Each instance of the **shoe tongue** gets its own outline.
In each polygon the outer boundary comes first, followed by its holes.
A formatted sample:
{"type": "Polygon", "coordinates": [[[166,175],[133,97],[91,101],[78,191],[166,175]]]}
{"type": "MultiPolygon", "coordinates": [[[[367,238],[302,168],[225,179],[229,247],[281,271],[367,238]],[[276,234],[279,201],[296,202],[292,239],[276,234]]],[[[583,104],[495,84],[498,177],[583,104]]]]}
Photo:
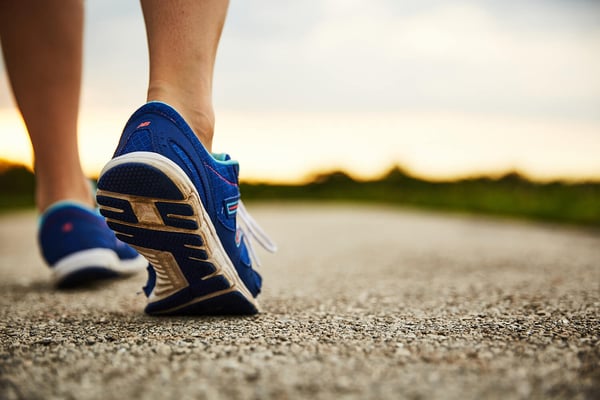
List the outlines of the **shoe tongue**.
{"type": "Polygon", "coordinates": [[[217,160],[222,162],[231,160],[231,157],[228,155],[230,154],[222,153],[212,153],[212,156],[217,160]]]}
{"type": "Polygon", "coordinates": [[[229,154],[223,153],[211,153],[212,156],[216,161],[226,163],[228,167],[233,169],[236,178],[240,177],[239,176],[239,165],[237,161],[232,160],[229,154]]]}

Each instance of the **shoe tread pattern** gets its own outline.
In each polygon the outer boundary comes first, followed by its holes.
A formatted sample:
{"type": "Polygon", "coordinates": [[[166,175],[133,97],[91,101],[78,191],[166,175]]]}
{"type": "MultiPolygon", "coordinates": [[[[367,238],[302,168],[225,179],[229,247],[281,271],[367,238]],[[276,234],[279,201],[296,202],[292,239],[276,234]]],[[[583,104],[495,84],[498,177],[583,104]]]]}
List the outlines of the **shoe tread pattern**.
{"type": "Polygon", "coordinates": [[[235,287],[219,268],[210,261],[211,249],[206,247],[206,241],[199,228],[201,221],[189,199],[189,194],[182,193],[174,182],[158,168],[141,163],[126,163],[115,166],[104,173],[98,183],[99,193],[97,197],[101,214],[107,218],[107,223],[119,239],[133,247],[148,259],[155,270],[157,278],[155,289],[145,310],[150,314],[190,314],[197,315],[220,314],[255,314],[258,310],[235,287]]]}

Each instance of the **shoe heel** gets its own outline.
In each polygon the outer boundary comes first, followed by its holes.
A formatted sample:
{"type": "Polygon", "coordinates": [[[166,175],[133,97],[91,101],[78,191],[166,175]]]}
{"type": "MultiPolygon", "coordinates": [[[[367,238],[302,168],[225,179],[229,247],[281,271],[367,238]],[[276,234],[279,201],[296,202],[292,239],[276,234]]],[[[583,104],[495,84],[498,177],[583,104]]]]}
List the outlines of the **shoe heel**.
{"type": "Polygon", "coordinates": [[[258,312],[256,302],[242,282],[224,251],[196,192],[186,181],[187,177],[178,167],[174,169],[159,156],[146,153],[130,153],[107,165],[98,182],[97,198],[101,214],[107,218],[108,225],[116,234],[119,239],[129,244],[148,259],[156,273],[155,285],[149,296],[146,312],[152,314],[252,314],[258,312]],[[146,158],[148,162],[140,162],[139,157],[146,158]],[[155,161],[159,167],[149,164],[155,161]]]}

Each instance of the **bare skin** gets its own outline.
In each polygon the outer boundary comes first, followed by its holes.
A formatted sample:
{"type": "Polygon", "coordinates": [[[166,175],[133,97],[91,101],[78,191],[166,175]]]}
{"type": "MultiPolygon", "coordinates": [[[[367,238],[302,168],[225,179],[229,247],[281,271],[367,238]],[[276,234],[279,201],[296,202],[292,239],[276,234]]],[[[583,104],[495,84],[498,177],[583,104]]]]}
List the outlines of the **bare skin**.
{"type": "MultiPolygon", "coordinates": [[[[93,206],[95,203],[81,167],[78,150],[77,129],[82,66],[83,0],[0,0],[0,37],[7,69],[14,95],[28,130],[34,151],[36,179],[36,203],[39,211],[44,211],[49,205],[62,200],[70,200],[93,206]]],[[[211,151],[215,120],[212,102],[212,83],[215,57],[228,6],[228,0],[141,0],[146,26],[150,59],[150,75],[147,99],[165,102],[177,109],[189,124],[207,149],[211,151]]]]}
{"type": "Polygon", "coordinates": [[[172,1],[154,0],[141,0],[149,45],[150,65],[150,76],[147,101],[157,100],[164,101],[177,109],[193,129],[205,147],[211,151],[215,120],[212,102],[212,92],[213,72],[217,49],[228,6],[228,0],[177,0],[175,7],[172,1]]]}
{"type": "Polygon", "coordinates": [[[94,202],[89,185],[82,170],[78,152],[77,125],[81,80],[82,56],[83,6],[82,0],[61,0],[60,7],[50,1],[22,0],[0,1],[0,35],[6,66],[16,101],[26,124],[34,152],[36,179],[36,205],[41,212],[51,204],[66,199],[77,201],[92,206],[94,202]]]}

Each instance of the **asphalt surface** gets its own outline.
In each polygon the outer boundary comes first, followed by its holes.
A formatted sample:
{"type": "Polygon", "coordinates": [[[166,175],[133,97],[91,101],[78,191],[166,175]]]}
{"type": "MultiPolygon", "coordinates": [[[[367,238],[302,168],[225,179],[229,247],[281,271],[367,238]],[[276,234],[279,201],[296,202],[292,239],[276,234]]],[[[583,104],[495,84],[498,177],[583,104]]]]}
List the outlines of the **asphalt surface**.
{"type": "Polygon", "coordinates": [[[255,317],[155,318],[142,314],[144,274],[99,287],[67,292],[54,291],[35,244],[36,216],[31,212],[0,215],[0,399],[134,399],[223,399],[304,398],[319,399],[524,398],[600,399],[600,232],[553,225],[362,206],[256,204],[247,207],[281,246],[275,257],[262,254],[265,289],[260,297],[263,313],[255,317]]]}

